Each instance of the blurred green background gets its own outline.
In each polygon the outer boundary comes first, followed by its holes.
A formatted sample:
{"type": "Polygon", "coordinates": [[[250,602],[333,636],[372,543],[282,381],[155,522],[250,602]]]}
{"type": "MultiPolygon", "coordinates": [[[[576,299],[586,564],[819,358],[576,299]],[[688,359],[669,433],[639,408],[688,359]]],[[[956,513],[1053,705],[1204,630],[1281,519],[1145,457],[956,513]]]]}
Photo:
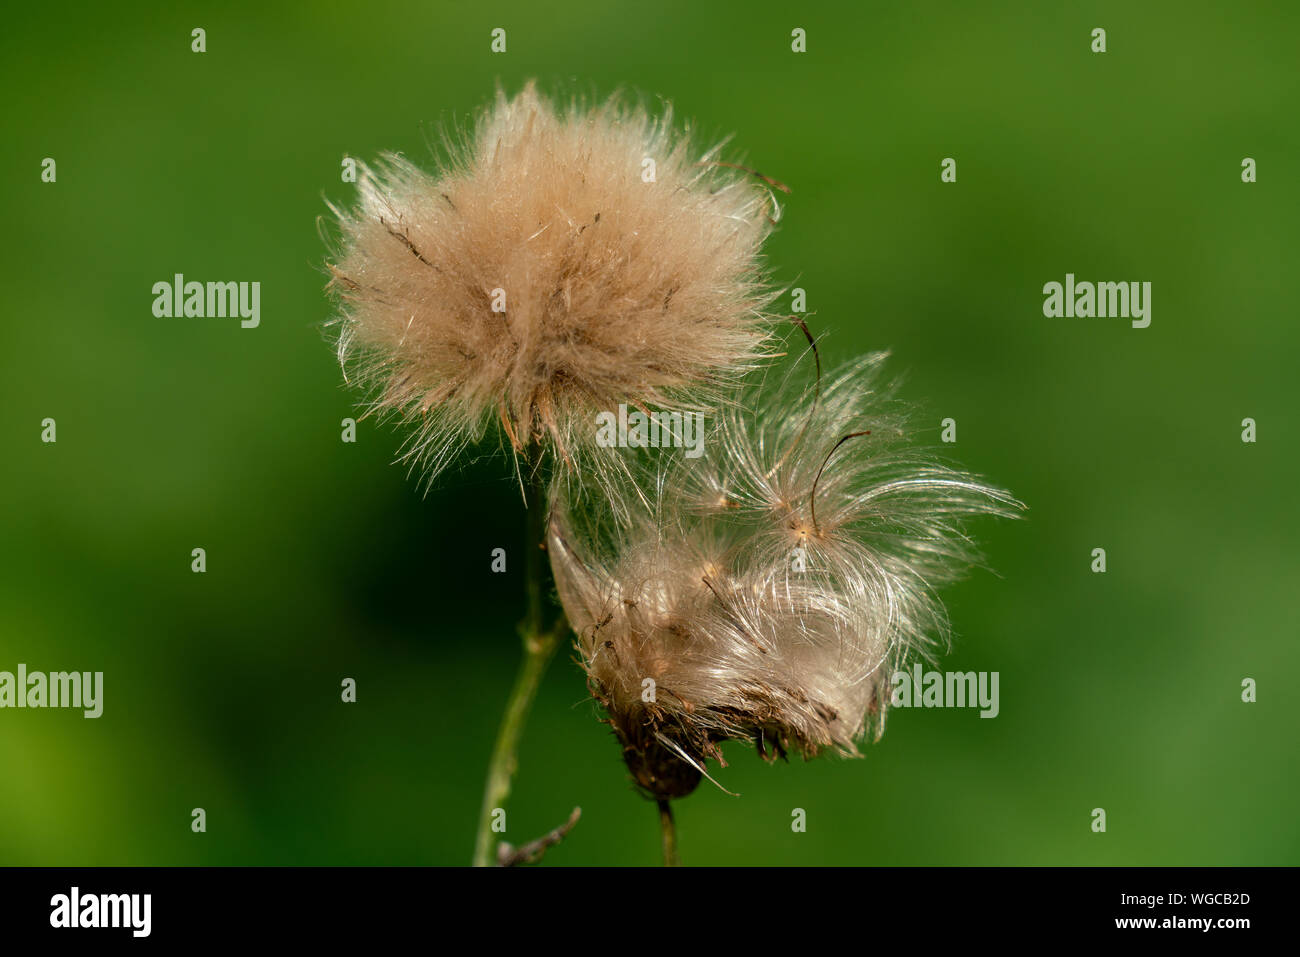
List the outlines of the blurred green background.
{"type": "MultiPolygon", "coordinates": [[[[784,221],[767,248],[776,281],[804,286],[828,362],[885,347],[930,421],[958,420],[955,457],[1030,503],[1026,521],[979,526],[991,567],[945,593],[958,638],[943,668],[1001,672],[1001,716],[981,721],[973,710],[899,710],[864,759],[766,765],[738,745],[718,775],[739,799],[705,785],[677,808],[685,864],[1299,864],[1297,728],[1296,289],[1300,78],[1295,5],[961,3],[799,4],[755,0],[726,7],[694,3],[186,5],[129,13],[96,5],[22,5],[0,37],[5,90],[4,209],[3,504],[0,508],[0,670],[103,670],[105,714],[0,710],[0,864],[467,863],[489,748],[516,664],[522,561],[491,575],[489,549],[522,547],[522,505],[501,461],[484,459],[445,476],[426,497],[394,460],[402,433],[364,421],[356,445],[341,444],[339,421],[357,410],[327,344],[318,216],[355,191],[340,180],[340,159],[397,149],[427,166],[442,123],[463,123],[500,82],[605,94],[620,86],[669,99],[705,133],[736,133],[730,155],[792,185],[784,221]],[[151,285],[173,276],[262,282],[262,326],[153,317],[151,285]],[[1153,282],[1153,324],[1043,318],[1041,287],[1064,276],[1153,282]],[[489,53],[491,28],[507,28],[508,53],[489,53]],[[1107,548],[1109,572],[1090,573],[1090,551],[1107,548]],[[1090,30],[1108,30],[1108,53],[1090,52],[1090,30]],[[1257,159],[1259,183],[1240,182],[1244,156],[1257,159]],[[43,418],[57,419],[58,444],[40,443],[43,418]],[[208,573],[190,573],[193,547],[207,549],[208,573]],[[1258,703],[1240,702],[1242,678],[1258,680],[1258,703]],[[958,160],[958,182],[940,183],[942,158],[958,160]],[[191,808],[206,808],[208,833],[191,833],[191,808]],[[345,676],[358,680],[358,703],[339,702],[345,676]],[[807,30],[807,54],[790,52],[792,28],[807,30]],[[207,53],[190,53],[192,28],[207,30],[207,53]],[[1240,442],[1246,416],[1258,420],[1258,444],[1240,442]],[[1090,831],[1092,808],[1106,808],[1108,833],[1090,831]],[[807,833],[791,833],[791,809],[807,810],[807,833]],[[57,183],[39,180],[45,156],[57,159],[57,183]]],[[[583,806],[582,821],[548,864],[657,864],[656,812],[631,790],[615,743],[586,698],[580,670],[562,653],[549,673],[524,740],[506,839],[523,843],[583,806]]]]}

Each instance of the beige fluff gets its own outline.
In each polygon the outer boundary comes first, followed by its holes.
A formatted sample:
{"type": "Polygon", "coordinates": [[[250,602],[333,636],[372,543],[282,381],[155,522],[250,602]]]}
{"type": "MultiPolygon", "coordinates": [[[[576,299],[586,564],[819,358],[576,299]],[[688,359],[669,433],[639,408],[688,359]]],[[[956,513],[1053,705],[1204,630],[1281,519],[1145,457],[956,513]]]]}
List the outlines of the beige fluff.
{"type": "Polygon", "coordinates": [[[755,389],[726,415],[696,462],[665,452],[649,480],[629,488],[624,520],[561,494],[552,515],[550,549],[559,594],[572,625],[593,694],[605,708],[638,785],[656,797],[678,797],[695,787],[708,759],[721,760],[721,740],[750,739],[767,758],[793,749],[810,756],[828,748],[848,755],[871,724],[880,730],[894,669],[946,635],[946,618],[933,589],[964,572],[978,557],[962,529],[963,518],[979,514],[1011,515],[1021,507],[1010,495],[939,463],[933,454],[910,444],[906,414],[881,376],[883,354],[854,363],[822,387],[755,389]]]}
{"type": "Polygon", "coordinates": [[[596,413],[627,405],[707,409],[759,358],[771,324],[766,309],[774,295],[760,272],[759,252],[776,207],[760,180],[717,160],[717,149],[699,154],[670,123],[616,97],[593,107],[556,108],[530,84],[513,99],[499,93],[449,167],[433,175],[392,154],[360,174],[358,208],[336,212],[343,232],[330,283],[341,303],[337,349],[346,375],[372,384],[375,410],[399,412],[419,424],[405,451],[431,478],[468,443],[479,440],[494,422],[517,451],[538,439],[571,468],[603,468],[614,460],[593,454],[596,413]]]}

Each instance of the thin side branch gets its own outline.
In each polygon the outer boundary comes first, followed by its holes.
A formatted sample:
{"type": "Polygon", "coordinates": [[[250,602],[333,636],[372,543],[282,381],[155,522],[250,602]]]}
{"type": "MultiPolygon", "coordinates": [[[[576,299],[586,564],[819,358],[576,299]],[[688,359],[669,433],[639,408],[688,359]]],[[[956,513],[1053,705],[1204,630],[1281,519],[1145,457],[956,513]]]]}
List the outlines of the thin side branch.
{"type": "Polygon", "coordinates": [[[516,849],[506,842],[501,842],[497,850],[498,866],[509,867],[538,863],[549,848],[560,843],[575,826],[581,815],[581,808],[576,806],[567,821],[541,837],[516,849]]]}

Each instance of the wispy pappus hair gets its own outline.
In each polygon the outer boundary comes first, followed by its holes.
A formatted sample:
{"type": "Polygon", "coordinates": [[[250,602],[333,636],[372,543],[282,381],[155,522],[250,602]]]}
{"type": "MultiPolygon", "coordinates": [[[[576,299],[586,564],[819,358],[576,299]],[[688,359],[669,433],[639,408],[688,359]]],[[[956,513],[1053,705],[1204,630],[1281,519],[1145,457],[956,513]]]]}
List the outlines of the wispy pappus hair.
{"type": "Polygon", "coordinates": [[[343,233],[329,284],[341,303],[337,345],[345,375],[371,384],[374,410],[400,413],[418,424],[404,451],[432,477],[466,444],[479,440],[495,422],[516,451],[537,439],[570,466],[600,469],[613,460],[587,454],[595,439],[594,415],[619,405],[706,409],[760,358],[772,322],[765,311],[775,295],[760,270],[760,250],[776,208],[762,181],[717,161],[717,148],[697,153],[689,138],[673,129],[670,110],[659,118],[618,96],[594,106],[552,104],[530,83],[513,99],[500,92],[445,169],[429,174],[396,154],[360,171],[358,208],[335,210],[343,233]],[[653,160],[653,182],[645,182],[646,160],[653,160]]]}
{"type": "Polygon", "coordinates": [[[793,749],[809,757],[827,749],[850,755],[870,726],[881,732],[892,673],[909,658],[946,639],[948,624],[934,588],[959,576],[979,559],[962,523],[971,515],[1012,515],[1022,506],[1007,493],[940,463],[934,454],[911,444],[907,412],[880,374],[884,356],[877,353],[844,369],[826,384],[753,390],[725,414],[700,460],[673,458],[647,483],[630,488],[625,517],[614,521],[562,495],[553,512],[549,545],[558,591],[573,628],[592,693],[606,709],[638,786],[657,797],[678,797],[694,789],[709,758],[721,761],[721,740],[750,739],[768,759],[793,749]]]}

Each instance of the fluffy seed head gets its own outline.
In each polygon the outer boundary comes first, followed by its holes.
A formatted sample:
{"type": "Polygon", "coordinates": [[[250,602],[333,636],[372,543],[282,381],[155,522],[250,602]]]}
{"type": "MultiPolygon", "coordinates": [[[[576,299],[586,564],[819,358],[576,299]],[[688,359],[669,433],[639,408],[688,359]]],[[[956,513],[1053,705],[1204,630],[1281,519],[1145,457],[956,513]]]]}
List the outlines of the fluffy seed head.
{"type": "Polygon", "coordinates": [[[400,412],[419,423],[406,455],[425,464],[430,477],[496,421],[516,451],[535,439],[549,443],[570,466],[594,444],[594,414],[620,405],[704,408],[758,359],[770,325],[765,309],[773,297],[759,270],[759,251],[776,206],[758,180],[717,161],[717,149],[700,154],[662,118],[615,98],[594,107],[556,108],[530,84],[513,99],[501,93],[446,169],[431,175],[393,154],[359,176],[360,204],[354,211],[339,211],[342,237],[330,284],[342,304],[337,349],[346,374],[372,384],[376,410],[400,412]]]}
{"type": "Polygon", "coordinates": [[[617,525],[562,497],[553,511],[550,539],[552,566],[594,697],[605,707],[638,785],[660,798],[689,794],[723,739],[748,739],[769,759],[793,748],[809,757],[827,748],[850,755],[869,726],[882,730],[891,674],[910,656],[946,637],[946,619],[933,589],[965,571],[977,558],[961,521],[974,514],[1011,514],[1021,507],[1011,496],[939,463],[932,454],[908,444],[907,416],[880,375],[883,354],[855,363],[822,387],[755,393],[726,414],[701,460],[675,459],[635,493],[617,525]]]}

